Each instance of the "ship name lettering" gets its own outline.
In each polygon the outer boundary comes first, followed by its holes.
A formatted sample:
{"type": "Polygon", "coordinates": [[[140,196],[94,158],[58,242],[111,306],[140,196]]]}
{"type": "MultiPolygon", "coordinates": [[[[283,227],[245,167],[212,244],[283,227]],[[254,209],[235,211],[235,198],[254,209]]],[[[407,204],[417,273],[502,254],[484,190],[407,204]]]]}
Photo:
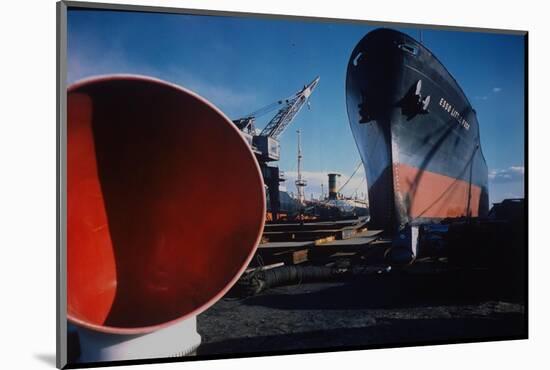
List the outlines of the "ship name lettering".
{"type": "Polygon", "coordinates": [[[466,119],[463,118],[458,110],[453,107],[450,103],[443,98],[441,98],[439,102],[439,106],[445,111],[449,113],[450,116],[456,120],[458,124],[464,128],[464,129],[469,130],[470,126],[466,119]]]}

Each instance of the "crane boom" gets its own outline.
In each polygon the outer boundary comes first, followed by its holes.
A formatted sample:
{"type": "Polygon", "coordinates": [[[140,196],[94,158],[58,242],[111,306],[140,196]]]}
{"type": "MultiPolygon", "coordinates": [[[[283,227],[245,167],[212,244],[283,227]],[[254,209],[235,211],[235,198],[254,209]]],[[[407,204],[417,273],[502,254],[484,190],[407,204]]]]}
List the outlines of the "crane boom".
{"type": "Polygon", "coordinates": [[[292,97],[285,101],[286,104],[282,107],[261,132],[259,136],[265,136],[277,139],[286,129],[303,106],[307,101],[319,82],[320,77],[318,76],[310,83],[292,97]]]}

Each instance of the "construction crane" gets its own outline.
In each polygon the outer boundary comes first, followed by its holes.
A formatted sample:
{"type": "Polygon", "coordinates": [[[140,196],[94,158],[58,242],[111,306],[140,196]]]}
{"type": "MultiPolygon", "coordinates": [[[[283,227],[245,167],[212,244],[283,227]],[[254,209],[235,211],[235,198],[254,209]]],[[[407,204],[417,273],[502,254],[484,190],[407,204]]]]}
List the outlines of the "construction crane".
{"type": "Polygon", "coordinates": [[[306,85],[299,91],[289,97],[279,100],[264,107],[243,117],[233,121],[241,131],[253,149],[263,162],[276,161],[280,159],[279,146],[279,138],[290,124],[301,109],[306,103],[319,82],[320,78],[318,75],[313,81],[306,85]],[[255,125],[256,118],[268,113],[278,108],[278,110],[274,117],[269,121],[263,130],[258,134],[255,125]]]}
{"type": "MultiPolygon", "coordinates": [[[[233,121],[249,144],[255,154],[261,169],[268,199],[268,210],[271,215],[271,220],[277,220],[280,210],[281,205],[280,200],[279,183],[285,181],[284,176],[277,166],[269,166],[268,163],[272,161],[278,161],[280,158],[280,149],[279,138],[287,128],[301,109],[308,101],[312,93],[318,84],[320,79],[319,75],[311,82],[294,94],[286,98],[279,100],[264,107],[243,117],[233,121]],[[255,124],[256,118],[278,109],[277,113],[267,124],[264,129],[260,131],[256,129],[255,124]]],[[[297,185],[299,189],[301,188],[303,193],[303,187],[297,185]]]]}

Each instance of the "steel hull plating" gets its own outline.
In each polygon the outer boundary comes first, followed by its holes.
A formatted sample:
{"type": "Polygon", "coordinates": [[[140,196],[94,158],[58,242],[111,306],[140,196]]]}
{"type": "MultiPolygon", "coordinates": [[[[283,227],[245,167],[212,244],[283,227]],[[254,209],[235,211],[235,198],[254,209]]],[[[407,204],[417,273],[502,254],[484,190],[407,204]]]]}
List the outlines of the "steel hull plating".
{"type": "Polygon", "coordinates": [[[457,83],[441,63],[424,46],[405,34],[387,29],[378,29],[366,35],[354,49],[348,66],[346,86],[347,107],[351,128],[364,164],[368,183],[371,222],[377,227],[399,228],[405,225],[437,220],[448,217],[473,216],[485,216],[488,211],[488,169],[480,147],[479,128],[475,112],[457,83]]]}

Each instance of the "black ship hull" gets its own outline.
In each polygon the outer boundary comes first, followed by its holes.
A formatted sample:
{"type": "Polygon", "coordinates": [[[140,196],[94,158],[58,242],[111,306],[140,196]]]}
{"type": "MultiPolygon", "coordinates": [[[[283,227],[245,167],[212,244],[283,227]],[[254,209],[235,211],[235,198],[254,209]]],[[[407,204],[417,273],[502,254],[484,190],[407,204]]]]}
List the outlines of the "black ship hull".
{"type": "Polygon", "coordinates": [[[401,228],[406,225],[437,221],[447,217],[484,216],[488,213],[488,169],[481,149],[478,123],[475,111],[453,77],[429,50],[408,35],[390,29],[378,29],[366,35],[358,44],[352,54],[348,65],[346,85],[347,107],[350,125],[365,168],[368,185],[371,222],[377,227],[401,228]]]}

